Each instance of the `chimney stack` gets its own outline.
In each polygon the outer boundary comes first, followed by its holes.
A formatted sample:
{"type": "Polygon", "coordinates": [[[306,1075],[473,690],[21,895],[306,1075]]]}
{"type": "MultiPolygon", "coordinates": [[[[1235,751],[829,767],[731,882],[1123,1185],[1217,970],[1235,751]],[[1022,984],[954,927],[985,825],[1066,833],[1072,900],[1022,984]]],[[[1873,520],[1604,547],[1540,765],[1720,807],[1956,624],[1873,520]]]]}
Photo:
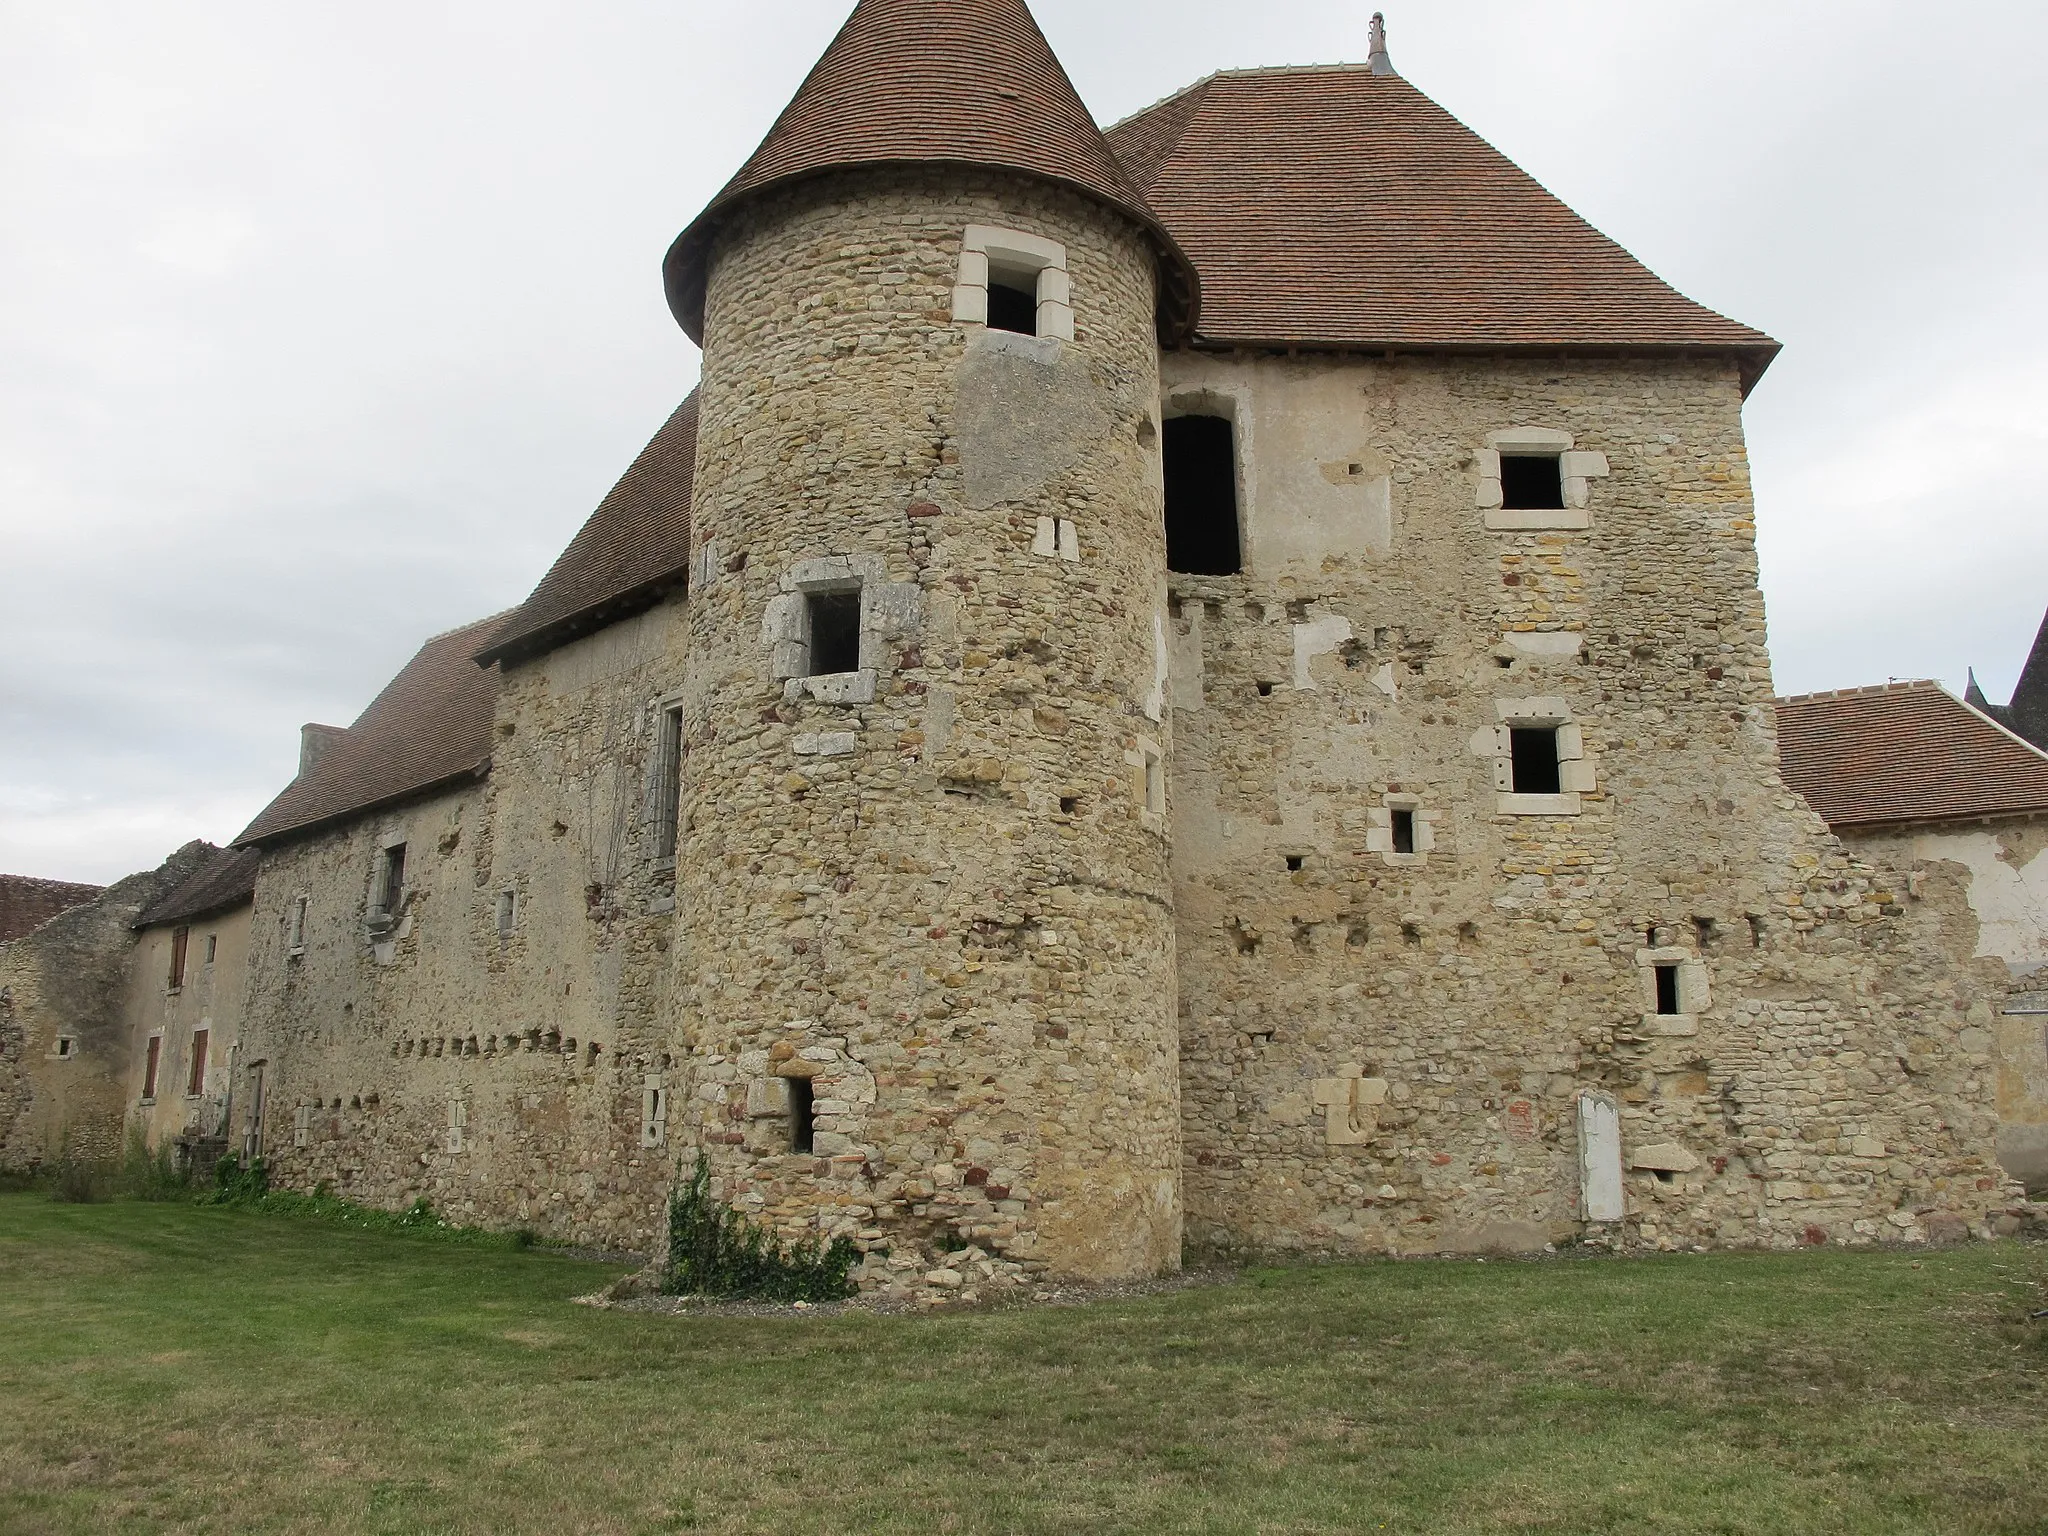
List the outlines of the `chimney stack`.
{"type": "Polygon", "coordinates": [[[346,733],[346,728],[307,722],[301,728],[301,744],[298,777],[304,778],[346,733]]]}

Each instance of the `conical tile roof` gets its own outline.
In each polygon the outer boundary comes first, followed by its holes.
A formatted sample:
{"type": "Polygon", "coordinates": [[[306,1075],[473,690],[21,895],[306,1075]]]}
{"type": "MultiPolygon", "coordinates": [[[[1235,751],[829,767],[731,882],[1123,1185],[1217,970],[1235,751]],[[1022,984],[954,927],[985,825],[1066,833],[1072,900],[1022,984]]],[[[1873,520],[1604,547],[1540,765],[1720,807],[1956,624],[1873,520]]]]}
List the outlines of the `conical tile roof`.
{"type": "Polygon", "coordinates": [[[1131,185],[1022,0],[862,0],[750,159],[672,246],[663,267],[670,307],[685,331],[701,343],[708,246],[722,215],[752,193],[835,170],[890,164],[951,164],[1012,170],[1075,188],[1130,216],[1150,233],[1161,257],[1161,333],[1177,340],[1190,326],[1196,302],[1194,271],[1150,208],[1131,185]]]}

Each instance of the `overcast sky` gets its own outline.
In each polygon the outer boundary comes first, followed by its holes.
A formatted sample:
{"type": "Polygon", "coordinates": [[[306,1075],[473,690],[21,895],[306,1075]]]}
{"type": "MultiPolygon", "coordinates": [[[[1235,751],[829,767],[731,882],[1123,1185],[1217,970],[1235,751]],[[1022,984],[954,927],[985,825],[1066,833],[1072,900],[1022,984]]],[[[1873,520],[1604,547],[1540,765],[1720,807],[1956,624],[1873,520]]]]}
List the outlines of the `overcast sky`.
{"type": "MultiPolygon", "coordinates": [[[[848,0],[251,3],[0,0],[0,870],[101,882],[149,865],[192,836],[227,841],[293,773],[301,721],[349,722],[426,635],[517,603],[696,376],[697,357],[664,308],[657,266],[666,245],[750,151],[848,10],[848,0]]],[[[1784,692],[1977,671],[2002,701],[2048,602],[2048,176],[2037,70],[2048,51],[2048,7],[2031,3],[1393,1],[1388,28],[1396,67],[1687,294],[1774,334],[1787,347],[1747,406],[1777,678],[1784,692]]],[[[1039,0],[1035,12],[1090,107],[1108,123],[1219,67],[1363,59],[1370,7],[1317,0],[1039,0]]]]}

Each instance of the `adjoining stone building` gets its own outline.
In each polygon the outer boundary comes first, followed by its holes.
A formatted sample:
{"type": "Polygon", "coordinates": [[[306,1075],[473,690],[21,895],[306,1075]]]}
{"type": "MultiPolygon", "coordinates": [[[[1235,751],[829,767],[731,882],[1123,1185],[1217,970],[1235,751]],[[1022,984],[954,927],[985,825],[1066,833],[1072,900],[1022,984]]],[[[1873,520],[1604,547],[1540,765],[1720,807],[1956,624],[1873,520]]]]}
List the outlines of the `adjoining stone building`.
{"type": "Polygon", "coordinates": [[[146,988],[137,965],[137,928],[148,910],[218,858],[247,866],[246,858],[193,841],[152,871],[133,875],[106,888],[70,887],[93,893],[86,899],[63,907],[21,936],[0,943],[0,1169],[29,1167],[66,1157],[88,1162],[111,1161],[123,1152],[131,1048],[146,1020],[139,1002],[146,988]]]}
{"type": "Polygon", "coordinates": [[[2006,1171],[2036,1187],[2048,1188],[2048,753],[1933,682],[1915,681],[1781,699],[1779,725],[1784,774],[1859,859],[1875,868],[1909,904],[1940,914],[1952,965],[1993,962],[2002,967],[2010,992],[1972,1003],[1957,1043],[1998,1071],[1999,1159],[2006,1171]]]}
{"type": "Polygon", "coordinates": [[[1781,775],[1740,407],[1777,345],[1674,292],[1373,55],[1366,65],[1218,73],[1103,133],[1018,0],[863,0],[757,152],[672,247],[664,271],[672,312],[704,352],[703,377],[520,609],[436,638],[238,840],[259,851],[238,1104],[277,1177],[635,1248],[654,1244],[678,1169],[707,1154],[723,1196],[786,1232],[853,1235],[868,1284],[943,1289],[1044,1273],[1116,1277],[1173,1267],[1187,1242],[1342,1253],[1534,1247],[1576,1237],[1647,1248],[1917,1237],[1978,1225],[2009,1193],[1995,1156],[1998,1087],[1975,1033],[2005,969],[1957,947],[1969,908],[1952,885],[1915,899],[1837,839],[1781,775]]]}

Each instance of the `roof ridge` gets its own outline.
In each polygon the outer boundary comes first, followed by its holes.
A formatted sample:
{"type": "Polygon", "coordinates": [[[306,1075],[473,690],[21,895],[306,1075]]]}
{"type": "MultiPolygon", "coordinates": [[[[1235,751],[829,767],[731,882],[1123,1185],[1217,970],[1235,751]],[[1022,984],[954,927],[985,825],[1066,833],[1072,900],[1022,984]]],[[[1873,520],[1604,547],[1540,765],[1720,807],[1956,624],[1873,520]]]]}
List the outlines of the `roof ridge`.
{"type": "Polygon", "coordinates": [[[417,649],[497,621],[501,621],[518,610],[519,605],[515,604],[506,608],[467,623],[458,624],[426,636],[421,640],[417,649]]]}
{"type": "Polygon", "coordinates": [[[1957,696],[1937,679],[1894,679],[1886,683],[1811,692],[1803,694],[1780,696],[1777,701],[1780,705],[1800,702],[1909,691],[1926,688],[1937,689],[1952,698],[1957,696]]]}

